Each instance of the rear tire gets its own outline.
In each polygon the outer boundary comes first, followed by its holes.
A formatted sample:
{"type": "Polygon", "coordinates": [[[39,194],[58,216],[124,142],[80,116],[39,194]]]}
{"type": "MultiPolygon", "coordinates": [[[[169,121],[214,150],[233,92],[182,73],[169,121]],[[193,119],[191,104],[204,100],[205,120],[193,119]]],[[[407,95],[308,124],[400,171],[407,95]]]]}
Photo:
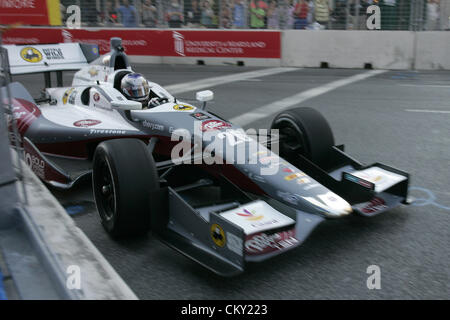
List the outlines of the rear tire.
{"type": "Polygon", "coordinates": [[[93,187],[94,197],[99,215],[103,226],[108,233],[114,237],[142,235],[149,231],[152,212],[150,194],[159,189],[159,180],[155,163],[152,156],[148,151],[145,144],[141,141],[136,139],[115,139],[100,143],[95,152],[93,162],[93,187]]]}
{"type": "Polygon", "coordinates": [[[278,129],[280,132],[280,145],[279,150],[280,156],[290,162],[294,162],[299,153],[319,166],[325,166],[329,161],[330,152],[335,143],[332,131],[327,121],[322,114],[314,109],[306,107],[301,107],[284,111],[277,115],[272,122],[271,129],[278,129]]]}

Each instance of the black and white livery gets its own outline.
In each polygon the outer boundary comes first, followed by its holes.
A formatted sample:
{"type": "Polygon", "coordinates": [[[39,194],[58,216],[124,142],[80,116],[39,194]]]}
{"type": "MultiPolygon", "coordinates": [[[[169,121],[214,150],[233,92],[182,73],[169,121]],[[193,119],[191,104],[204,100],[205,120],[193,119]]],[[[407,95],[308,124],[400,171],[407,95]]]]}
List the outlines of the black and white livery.
{"type": "Polygon", "coordinates": [[[213,98],[211,90],[196,93],[201,106],[179,101],[162,87],[133,71],[119,39],[113,37],[109,54],[100,57],[96,45],[66,44],[23,46],[5,46],[8,53],[11,75],[39,72],[45,73],[46,88],[41,97],[34,99],[20,83],[13,83],[6,89],[11,90],[13,111],[9,119],[12,141],[23,150],[25,161],[44,182],[56,188],[69,188],[85,178],[92,179],[95,201],[104,228],[113,237],[132,236],[152,231],[168,245],[218,274],[229,276],[243,272],[247,262],[262,261],[299,246],[318,224],[327,219],[343,218],[354,213],[369,218],[407,202],[409,177],[407,173],[379,163],[365,165],[345,154],[343,146],[336,146],[330,126],[320,113],[310,108],[297,108],[281,112],[273,120],[271,129],[277,129],[279,134],[275,136],[248,135],[239,127],[206,110],[206,102],[213,98]],[[79,69],[69,87],[63,87],[61,71],[79,69]],[[57,87],[51,88],[50,72],[57,72],[57,87]],[[19,134],[14,136],[13,124],[17,125],[19,134]]]}

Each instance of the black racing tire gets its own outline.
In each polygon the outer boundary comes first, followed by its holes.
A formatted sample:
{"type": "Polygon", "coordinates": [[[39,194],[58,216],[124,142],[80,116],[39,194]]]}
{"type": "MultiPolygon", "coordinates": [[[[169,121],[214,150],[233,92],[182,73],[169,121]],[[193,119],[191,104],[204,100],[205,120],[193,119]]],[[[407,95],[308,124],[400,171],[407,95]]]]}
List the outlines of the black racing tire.
{"type": "Polygon", "coordinates": [[[300,107],[281,112],[274,119],[271,125],[271,129],[278,129],[280,133],[279,155],[283,158],[290,162],[294,162],[299,153],[319,166],[325,166],[329,160],[329,156],[333,146],[335,145],[334,138],[331,128],[327,121],[321,113],[314,109],[306,107],[300,107]]]}
{"type": "Polygon", "coordinates": [[[93,161],[93,174],[92,172],[94,198],[103,227],[113,237],[137,236],[147,233],[151,227],[151,215],[155,214],[152,210],[150,193],[159,190],[159,180],[154,160],[143,141],[135,139],[113,139],[99,144],[96,149],[93,161]]]}

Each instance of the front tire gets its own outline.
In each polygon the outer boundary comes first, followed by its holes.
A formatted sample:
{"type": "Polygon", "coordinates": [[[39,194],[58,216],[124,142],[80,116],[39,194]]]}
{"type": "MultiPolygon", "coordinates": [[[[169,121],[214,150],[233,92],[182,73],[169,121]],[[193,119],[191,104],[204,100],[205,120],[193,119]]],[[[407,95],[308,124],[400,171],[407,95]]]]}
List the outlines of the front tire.
{"type": "Polygon", "coordinates": [[[103,228],[113,237],[142,235],[149,231],[152,212],[150,194],[159,189],[159,180],[155,163],[152,156],[148,151],[145,144],[141,141],[136,139],[115,139],[100,143],[96,149],[93,161],[93,187],[94,197],[103,228]]]}
{"type": "Polygon", "coordinates": [[[280,134],[280,143],[279,150],[280,156],[290,162],[294,162],[298,155],[300,154],[320,166],[325,166],[329,161],[329,155],[335,143],[332,131],[327,121],[322,114],[314,109],[306,107],[300,107],[284,111],[277,115],[272,122],[271,129],[278,129],[280,134]]]}

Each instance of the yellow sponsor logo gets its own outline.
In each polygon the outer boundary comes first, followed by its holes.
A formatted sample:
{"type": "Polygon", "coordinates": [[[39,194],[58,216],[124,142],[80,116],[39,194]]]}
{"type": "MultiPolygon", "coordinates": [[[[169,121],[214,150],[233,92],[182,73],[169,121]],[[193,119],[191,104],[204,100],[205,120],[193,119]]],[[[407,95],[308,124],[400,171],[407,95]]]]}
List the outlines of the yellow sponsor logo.
{"type": "Polygon", "coordinates": [[[37,63],[41,61],[42,61],[43,57],[42,53],[38,50],[36,48],[30,47],[26,47],[21,50],[20,55],[22,58],[24,60],[31,63],[37,63]]]}
{"type": "Polygon", "coordinates": [[[297,180],[297,183],[300,184],[306,184],[311,182],[312,181],[307,178],[301,178],[297,180]]]}
{"type": "Polygon", "coordinates": [[[224,247],[224,246],[226,243],[226,237],[224,231],[221,226],[217,224],[213,224],[210,229],[210,234],[213,241],[215,245],[216,245],[219,247],[224,247]]]}
{"type": "Polygon", "coordinates": [[[194,107],[189,105],[186,105],[178,104],[173,107],[173,108],[178,111],[189,111],[194,110],[194,107]]]}
{"type": "Polygon", "coordinates": [[[89,73],[91,77],[97,76],[99,72],[98,71],[96,68],[92,68],[88,70],[88,74],[89,73]]]}
{"type": "Polygon", "coordinates": [[[71,88],[66,91],[65,92],[62,99],[63,104],[66,104],[70,95],[74,90],[74,88],[71,88]]]}

